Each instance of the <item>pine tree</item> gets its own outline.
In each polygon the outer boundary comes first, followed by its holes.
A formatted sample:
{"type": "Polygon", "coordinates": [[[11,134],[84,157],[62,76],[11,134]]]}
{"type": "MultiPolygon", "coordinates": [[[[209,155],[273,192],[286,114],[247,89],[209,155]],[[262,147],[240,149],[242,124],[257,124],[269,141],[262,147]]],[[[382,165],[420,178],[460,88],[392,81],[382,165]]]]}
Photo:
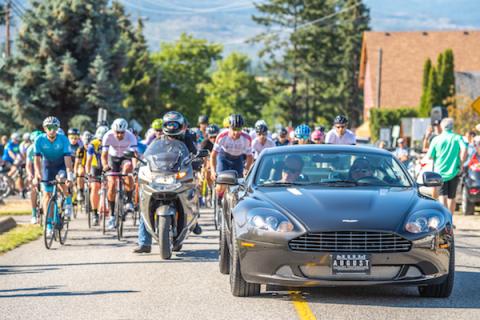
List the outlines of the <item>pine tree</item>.
{"type": "Polygon", "coordinates": [[[443,55],[443,73],[439,85],[441,88],[442,95],[441,100],[444,106],[448,106],[451,102],[452,99],[455,95],[455,84],[454,57],[452,49],[447,49],[443,55]]]}
{"type": "Polygon", "coordinates": [[[126,44],[121,38],[117,20],[106,0],[34,0],[23,18],[23,23],[16,42],[17,54],[9,66],[14,77],[13,84],[7,95],[8,100],[4,105],[14,117],[15,122],[30,129],[39,126],[44,118],[49,115],[57,115],[65,126],[73,115],[80,114],[96,117],[95,103],[99,101],[112,113],[119,113],[119,103],[112,103],[118,99],[119,85],[117,80],[126,61],[126,44]],[[101,94],[107,82],[113,96],[107,99],[100,96],[94,99],[95,94],[101,94]],[[92,69],[96,70],[94,78],[92,69]],[[103,63],[100,70],[100,59],[103,63]]]}
{"type": "Polygon", "coordinates": [[[425,116],[429,116],[430,112],[433,107],[441,105],[441,98],[439,94],[438,78],[436,68],[432,67],[430,70],[427,89],[426,92],[426,101],[425,108],[424,112],[427,111],[427,114],[422,114],[425,116]]]}

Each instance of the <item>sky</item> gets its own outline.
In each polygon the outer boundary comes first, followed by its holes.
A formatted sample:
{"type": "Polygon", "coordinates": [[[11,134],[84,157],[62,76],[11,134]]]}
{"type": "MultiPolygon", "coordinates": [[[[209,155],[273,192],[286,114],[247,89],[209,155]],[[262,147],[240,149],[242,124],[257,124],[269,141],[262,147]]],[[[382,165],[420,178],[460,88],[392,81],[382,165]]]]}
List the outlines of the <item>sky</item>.
{"type": "MultiPolygon", "coordinates": [[[[183,31],[200,38],[222,43],[227,53],[234,50],[246,53],[253,57],[259,48],[244,43],[246,40],[263,31],[263,29],[254,23],[250,17],[256,13],[252,0],[119,0],[134,18],[140,16],[146,20],[145,34],[151,50],[158,50],[161,42],[168,42],[176,40],[183,31]]],[[[370,10],[372,30],[381,31],[448,30],[457,29],[480,29],[480,0],[363,0],[370,10]]],[[[24,6],[28,8],[28,0],[14,0],[24,6]]],[[[0,27],[0,42],[3,41],[4,30],[0,27]]],[[[267,0],[256,0],[256,2],[264,2],[267,0]]]]}

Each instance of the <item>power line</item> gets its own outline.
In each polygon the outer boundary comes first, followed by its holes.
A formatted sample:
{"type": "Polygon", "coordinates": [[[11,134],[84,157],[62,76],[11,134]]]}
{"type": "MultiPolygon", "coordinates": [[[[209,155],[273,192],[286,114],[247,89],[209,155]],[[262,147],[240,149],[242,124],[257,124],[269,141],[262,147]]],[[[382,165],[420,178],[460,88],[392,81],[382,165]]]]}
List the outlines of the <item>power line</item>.
{"type": "Polygon", "coordinates": [[[126,0],[118,0],[125,5],[132,8],[155,14],[172,15],[192,15],[205,14],[209,14],[217,12],[231,12],[249,9],[254,7],[252,5],[245,6],[241,7],[226,8],[222,10],[217,8],[219,10],[199,11],[176,11],[162,10],[143,7],[130,2],[126,0]]]}
{"type": "Polygon", "coordinates": [[[223,9],[227,9],[231,8],[238,9],[244,7],[254,7],[252,1],[239,1],[235,2],[225,5],[216,7],[204,8],[198,8],[186,7],[177,5],[170,3],[166,3],[162,4],[161,1],[143,0],[143,1],[151,4],[156,7],[167,8],[175,10],[199,13],[215,12],[220,11],[223,9]]]}

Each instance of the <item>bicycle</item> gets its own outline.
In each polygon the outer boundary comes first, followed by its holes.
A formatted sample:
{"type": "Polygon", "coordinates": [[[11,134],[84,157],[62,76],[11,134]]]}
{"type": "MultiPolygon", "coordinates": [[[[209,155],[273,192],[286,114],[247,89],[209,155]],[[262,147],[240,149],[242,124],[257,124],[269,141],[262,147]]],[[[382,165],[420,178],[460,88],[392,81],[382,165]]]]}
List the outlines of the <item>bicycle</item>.
{"type": "Polygon", "coordinates": [[[109,207],[107,194],[108,192],[108,185],[107,178],[104,172],[101,176],[100,203],[99,209],[99,213],[102,217],[102,233],[105,234],[106,232],[106,218],[109,213],[109,207]]]}
{"type": "Polygon", "coordinates": [[[87,215],[88,227],[91,230],[92,220],[90,197],[90,191],[89,178],[88,176],[84,176],[84,189],[83,191],[84,199],[81,203],[81,210],[87,215]]]}
{"type": "Polygon", "coordinates": [[[54,240],[59,242],[62,245],[64,245],[66,241],[68,233],[69,222],[64,213],[64,206],[65,196],[62,191],[58,186],[66,183],[63,181],[54,180],[46,182],[53,185],[53,190],[52,195],[48,202],[46,215],[45,219],[44,230],[44,243],[47,249],[50,249],[54,240]],[[49,235],[48,231],[49,219],[52,226],[53,231],[49,235]]]}
{"type": "Polygon", "coordinates": [[[115,220],[115,226],[117,230],[117,237],[119,241],[123,236],[123,227],[126,216],[125,210],[126,196],[124,189],[124,184],[123,177],[133,177],[133,174],[125,174],[117,172],[111,172],[104,175],[107,176],[117,177],[120,179],[116,179],[116,191],[114,212],[115,220]]]}
{"type": "Polygon", "coordinates": [[[39,183],[35,184],[37,185],[32,184],[32,190],[35,189],[36,191],[37,196],[36,199],[35,206],[37,214],[37,223],[39,223],[41,227],[42,225],[43,227],[43,208],[41,198],[42,200],[41,193],[41,189],[39,185],[39,183]]]}
{"type": "Polygon", "coordinates": [[[216,184],[215,182],[212,188],[213,189],[212,193],[212,197],[214,214],[214,222],[215,230],[219,230],[219,227],[221,226],[222,220],[221,222],[222,216],[222,211],[221,213],[222,207],[218,202],[218,198],[216,188],[216,184]]]}

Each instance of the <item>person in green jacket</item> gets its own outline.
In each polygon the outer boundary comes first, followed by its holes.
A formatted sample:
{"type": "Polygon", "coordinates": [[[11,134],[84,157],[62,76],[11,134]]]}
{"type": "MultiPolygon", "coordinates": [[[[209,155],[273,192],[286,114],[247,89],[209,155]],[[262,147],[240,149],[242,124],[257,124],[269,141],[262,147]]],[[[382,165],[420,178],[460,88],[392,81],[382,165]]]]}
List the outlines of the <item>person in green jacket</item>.
{"type": "Polygon", "coordinates": [[[434,138],[431,143],[428,151],[428,155],[434,162],[433,170],[442,176],[444,183],[440,188],[439,197],[439,201],[443,204],[453,213],[455,209],[455,202],[456,190],[459,182],[462,169],[462,164],[466,159],[467,153],[467,149],[462,137],[459,135],[453,132],[453,118],[444,118],[441,122],[442,133],[434,138]]]}

